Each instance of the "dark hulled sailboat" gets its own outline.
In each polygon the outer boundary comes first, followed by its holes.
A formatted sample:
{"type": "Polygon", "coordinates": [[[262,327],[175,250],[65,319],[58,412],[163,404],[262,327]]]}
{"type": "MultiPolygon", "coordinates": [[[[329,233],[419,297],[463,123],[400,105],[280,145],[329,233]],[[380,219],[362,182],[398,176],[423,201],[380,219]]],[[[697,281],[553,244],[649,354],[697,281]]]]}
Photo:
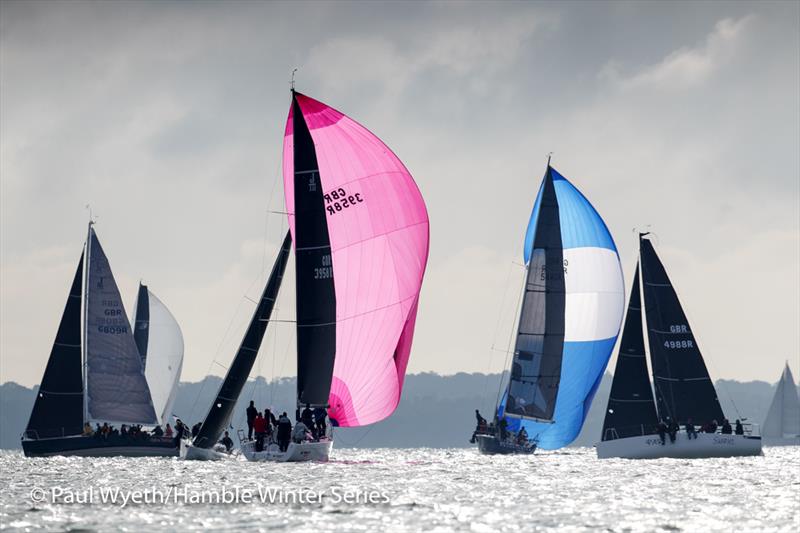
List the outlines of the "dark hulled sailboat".
{"type": "Polygon", "coordinates": [[[114,434],[102,437],[89,434],[93,426],[107,423],[119,427],[123,424],[153,426],[158,423],[142,363],[118,289],[105,254],[90,222],[86,243],[77,268],[58,330],[22,442],[25,456],[77,455],[90,456],[161,456],[178,454],[178,444],[174,439],[156,437],[136,439],[114,434]]]}
{"type": "Polygon", "coordinates": [[[699,433],[697,438],[689,439],[687,433],[679,431],[673,444],[669,438],[664,445],[656,432],[659,421],[674,422],[683,427],[689,422],[698,427],[721,424],[725,418],[715,388],[685,314],[665,269],[645,233],[640,235],[640,257],[633,283],[620,349],[603,427],[602,440],[597,446],[598,457],[650,458],[663,457],[720,457],[761,454],[761,440],[759,436],[709,433],[699,433]],[[648,373],[643,331],[646,326],[653,381],[652,389],[648,373]],[[644,303],[644,322],[641,316],[644,303]]]}

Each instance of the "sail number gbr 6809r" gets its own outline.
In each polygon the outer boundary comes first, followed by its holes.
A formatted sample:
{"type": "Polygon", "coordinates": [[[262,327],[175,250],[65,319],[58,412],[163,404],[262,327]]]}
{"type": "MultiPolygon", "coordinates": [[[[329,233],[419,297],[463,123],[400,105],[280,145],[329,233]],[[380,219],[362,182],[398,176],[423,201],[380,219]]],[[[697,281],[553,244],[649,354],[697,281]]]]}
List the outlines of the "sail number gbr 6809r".
{"type": "Polygon", "coordinates": [[[348,194],[344,188],[338,188],[324,195],[327,213],[334,216],[335,214],[364,201],[360,193],[348,194]]]}

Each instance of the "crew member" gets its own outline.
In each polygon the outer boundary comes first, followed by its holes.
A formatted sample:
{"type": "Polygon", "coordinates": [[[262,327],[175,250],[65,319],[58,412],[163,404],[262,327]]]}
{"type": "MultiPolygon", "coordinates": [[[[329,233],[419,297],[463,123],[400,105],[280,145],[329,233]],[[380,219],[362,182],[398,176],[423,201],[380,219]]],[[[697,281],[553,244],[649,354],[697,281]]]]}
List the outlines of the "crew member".
{"type": "Polygon", "coordinates": [[[258,412],[254,405],[254,401],[251,400],[246,410],[247,423],[248,427],[248,440],[251,440],[253,436],[254,426],[254,421],[258,413],[258,412]]]}

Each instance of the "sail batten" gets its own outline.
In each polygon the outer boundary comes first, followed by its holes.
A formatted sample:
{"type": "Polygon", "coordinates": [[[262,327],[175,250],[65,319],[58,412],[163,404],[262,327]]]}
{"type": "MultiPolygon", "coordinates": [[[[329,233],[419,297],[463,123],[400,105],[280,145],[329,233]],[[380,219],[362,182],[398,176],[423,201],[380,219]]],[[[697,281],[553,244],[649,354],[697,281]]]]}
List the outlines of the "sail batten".
{"type": "Polygon", "coordinates": [[[351,427],[373,423],[389,416],[397,406],[409,357],[420,291],[428,254],[428,216],[421,195],[408,170],[381,140],[362,126],[333,108],[299,93],[294,93],[285,135],[283,165],[286,207],[298,257],[298,286],[331,285],[333,312],[331,316],[325,302],[309,301],[327,320],[307,321],[298,304],[298,335],[325,329],[307,324],[332,326],[328,337],[334,345],[333,353],[326,351],[323,361],[312,358],[298,339],[298,360],[311,362],[298,365],[298,402],[330,404],[329,415],[334,424],[351,427]],[[307,225],[322,221],[327,232],[328,242],[306,242],[307,225]],[[328,257],[312,258],[316,262],[309,274],[300,267],[299,252],[310,253],[320,245],[328,257]],[[321,390],[327,385],[324,399],[317,395],[311,398],[305,392],[311,388],[321,390]],[[313,197],[315,207],[311,212],[307,204],[313,197]],[[317,383],[323,386],[308,387],[309,383],[317,383]],[[319,217],[319,198],[323,217],[319,217]],[[312,152],[315,160],[309,164],[312,152]]]}

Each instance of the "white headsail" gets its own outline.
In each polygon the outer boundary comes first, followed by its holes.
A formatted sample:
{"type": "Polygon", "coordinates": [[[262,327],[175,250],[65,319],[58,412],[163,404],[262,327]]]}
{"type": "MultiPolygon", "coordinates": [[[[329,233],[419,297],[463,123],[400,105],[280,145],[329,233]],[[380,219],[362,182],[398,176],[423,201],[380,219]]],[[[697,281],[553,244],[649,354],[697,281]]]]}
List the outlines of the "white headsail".
{"type": "Polygon", "coordinates": [[[184,346],[181,330],[175,318],[159,298],[144,285],[140,285],[134,312],[135,320],[134,335],[145,371],[145,376],[149,386],[154,408],[160,424],[169,423],[182,369],[184,346]]]}
{"type": "Polygon", "coordinates": [[[762,428],[762,436],[769,438],[794,438],[800,436],[800,399],[798,399],[798,391],[791,372],[787,363],[784,369],[762,428]]]}

